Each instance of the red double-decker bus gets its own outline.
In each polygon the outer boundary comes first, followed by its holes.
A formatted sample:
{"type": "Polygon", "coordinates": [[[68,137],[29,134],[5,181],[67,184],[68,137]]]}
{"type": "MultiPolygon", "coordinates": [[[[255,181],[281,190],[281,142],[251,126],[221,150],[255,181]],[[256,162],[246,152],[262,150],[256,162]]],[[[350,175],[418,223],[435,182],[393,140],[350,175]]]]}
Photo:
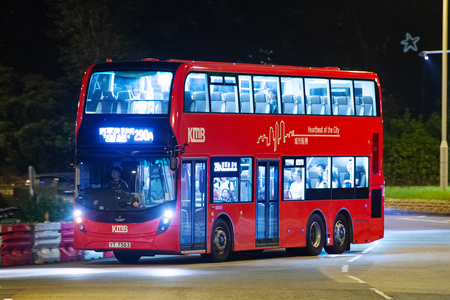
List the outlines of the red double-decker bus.
{"type": "Polygon", "coordinates": [[[162,254],[201,254],[215,261],[226,261],[233,252],[283,248],[293,255],[305,254],[318,255],[324,249],[329,253],[341,253],[350,249],[350,244],[369,243],[384,236],[384,177],[382,171],[382,121],[380,84],[376,74],[368,72],[342,71],[337,68],[319,68],[192,61],[145,59],[141,61],[100,63],[89,67],[84,78],[79,103],[76,132],[76,155],[75,248],[102,251],[112,251],[120,262],[136,262],[143,256],[162,254]]]}

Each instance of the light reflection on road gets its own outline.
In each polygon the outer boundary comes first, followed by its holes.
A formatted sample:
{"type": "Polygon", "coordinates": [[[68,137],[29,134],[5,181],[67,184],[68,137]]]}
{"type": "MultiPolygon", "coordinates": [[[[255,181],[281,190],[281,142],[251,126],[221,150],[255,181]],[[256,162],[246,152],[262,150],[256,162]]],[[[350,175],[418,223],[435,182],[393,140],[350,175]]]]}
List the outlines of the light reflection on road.
{"type": "Polygon", "coordinates": [[[109,268],[41,268],[19,269],[4,269],[0,270],[0,279],[14,279],[36,277],[42,278],[43,277],[77,276],[81,277],[87,275],[100,274],[104,273],[110,275],[114,273],[127,274],[133,274],[133,276],[146,277],[174,277],[194,275],[200,271],[196,270],[175,268],[115,268],[107,267],[109,268]]]}

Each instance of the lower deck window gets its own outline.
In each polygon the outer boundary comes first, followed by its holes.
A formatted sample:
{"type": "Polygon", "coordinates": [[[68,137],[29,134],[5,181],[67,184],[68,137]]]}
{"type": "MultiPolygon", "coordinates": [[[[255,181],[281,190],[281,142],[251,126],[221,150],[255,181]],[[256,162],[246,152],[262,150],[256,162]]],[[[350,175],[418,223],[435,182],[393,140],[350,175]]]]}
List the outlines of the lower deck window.
{"type": "Polygon", "coordinates": [[[248,202],[252,201],[252,169],[253,163],[252,158],[228,158],[211,158],[212,196],[211,194],[212,203],[223,203],[244,202],[248,202]]]}
{"type": "Polygon", "coordinates": [[[308,157],[284,158],[283,163],[283,200],[316,200],[339,199],[357,199],[368,198],[368,174],[369,162],[368,157],[357,157],[349,156],[347,157],[308,157]]]}

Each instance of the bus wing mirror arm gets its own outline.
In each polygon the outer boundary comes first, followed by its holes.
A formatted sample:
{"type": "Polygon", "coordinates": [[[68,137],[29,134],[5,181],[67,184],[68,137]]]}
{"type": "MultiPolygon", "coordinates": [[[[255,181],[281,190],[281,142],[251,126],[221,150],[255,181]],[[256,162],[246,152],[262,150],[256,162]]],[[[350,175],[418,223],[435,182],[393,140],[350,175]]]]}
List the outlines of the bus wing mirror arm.
{"type": "Polygon", "coordinates": [[[177,145],[175,146],[171,156],[170,163],[170,168],[172,171],[176,171],[178,168],[178,152],[184,153],[185,149],[185,146],[189,145],[186,143],[183,145],[177,145]]]}

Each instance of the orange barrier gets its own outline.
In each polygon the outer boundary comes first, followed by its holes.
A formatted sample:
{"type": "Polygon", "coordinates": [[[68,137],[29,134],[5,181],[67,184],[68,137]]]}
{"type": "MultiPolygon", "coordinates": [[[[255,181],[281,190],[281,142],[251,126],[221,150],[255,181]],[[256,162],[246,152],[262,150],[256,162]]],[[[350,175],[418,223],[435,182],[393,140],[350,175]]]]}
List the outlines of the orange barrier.
{"type": "Polygon", "coordinates": [[[84,254],[83,250],[74,250],[74,226],[73,222],[61,222],[61,227],[60,231],[62,239],[59,247],[61,258],[61,262],[74,261],[84,260],[84,254]]]}
{"type": "Polygon", "coordinates": [[[3,266],[24,265],[28,265],[33,263],[33,253],[32,255],[33,238],[31,232],[31,228],[29,224],[15,224],[13,225],[0,225],[0,233],[3,242],[0,251],[3,266]]]}

